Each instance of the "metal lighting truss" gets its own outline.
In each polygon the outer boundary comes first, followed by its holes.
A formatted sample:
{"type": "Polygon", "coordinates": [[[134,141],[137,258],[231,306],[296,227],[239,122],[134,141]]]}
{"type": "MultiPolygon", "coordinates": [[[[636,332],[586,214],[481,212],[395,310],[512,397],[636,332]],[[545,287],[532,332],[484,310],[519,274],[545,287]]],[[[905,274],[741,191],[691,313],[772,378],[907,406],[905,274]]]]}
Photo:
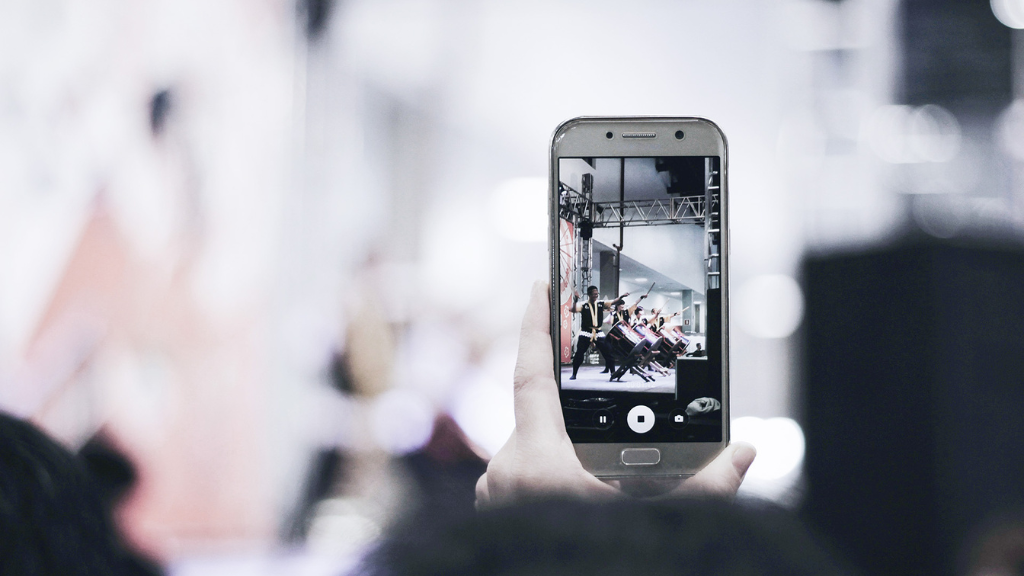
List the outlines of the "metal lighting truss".
{"type": "MultiPolygon", "coordinates": [[[[587,225],[593,228],[614,228],[676,224],[689,224],[701,226],[705,229],[704,258],[705,262],[706,288],[712,289],[720,287],[720,249],[721,243],[719,201],[719,172],[713,168],[712,160],[708,158],[705,165],[705,192],[701,195],[671,197],[665,199],[604,201],[594,203],[591,187],[585,184],[582,193],[563,183],[559,182],[559,216],[577,225],[587,225]]],[[[574,268],[580,275],[581,285],[589,285],[592,274],[592,243],[577,234],[576,262],[574,268]]]]}
{"type": "MultiPolygon", "coordinates": [[[[704,195],[675,197],[664,199],[594,202],[587,197],[568,186],[560,183],[560,208],[563,216],[573,221],[587,221],[595,228],[615,228],[621,226],[629,227],[687,223],[701,225],[705,223],[706,215],[706,200],[704,195]]],[[[713,202],[718,201],[716,195],[713,202]]]]}
{"type": "Polygon", "coordinates": [[[593,227],[643,226],[686,223],[695,224],[703,224],[705,219],[705,196],[685,196],[666,199],[600,202],[594,203],[595,211],[593,222],[593,227]]]}
{"type": "Polygon", "coordinates": [[[721,239],[721,223],[719,201],[720,180],[718,171],[714,169],[712,158],[706,158],[705,163],[705,197],[711,208],[706,212],[704,221],[705,237],[705,276],[707,289],[718,289],[721,285],[721,265],[720,261],[721,239]]]}

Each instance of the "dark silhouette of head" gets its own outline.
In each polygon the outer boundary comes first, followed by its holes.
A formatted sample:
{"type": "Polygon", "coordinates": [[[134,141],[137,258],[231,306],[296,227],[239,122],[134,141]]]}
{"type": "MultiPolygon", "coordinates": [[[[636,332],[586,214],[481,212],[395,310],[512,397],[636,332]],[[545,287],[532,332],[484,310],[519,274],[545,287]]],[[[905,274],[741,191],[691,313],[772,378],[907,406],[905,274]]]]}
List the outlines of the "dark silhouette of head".
{"type": "Polygon", "coordinates": [[[99,490],[82,461],[31,424],[0,412],[0,574],[7,576],[51,576],[120,575],[128,573],[125,552],[99,490]]]}
{"type": "Polygon", "coordinates": [[[428,527],[423,520],[398,528],[366,561],[365,571],[373,576],[496,575],[552,576],[562,574],[667,576],[671,575],[816,575],[845,573],[794,517],[764,503],[738,505],[722,501],[698,500],[650,502],[631,500],[588,502],[563,498],[552,498],[480,513],[447,518],[430,518],[428,527]]]}

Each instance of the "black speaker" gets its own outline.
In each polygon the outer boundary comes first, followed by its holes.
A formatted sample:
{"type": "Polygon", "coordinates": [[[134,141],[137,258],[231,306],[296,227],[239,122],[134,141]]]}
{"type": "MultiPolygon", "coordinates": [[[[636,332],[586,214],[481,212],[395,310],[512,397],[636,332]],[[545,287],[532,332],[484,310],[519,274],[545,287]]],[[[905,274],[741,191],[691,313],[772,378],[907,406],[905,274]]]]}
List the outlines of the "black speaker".
{"type": "Polygon", "coordinates": [[[720,389],[716,389],[714,384],[710,381],[708,365],[709,367],[708,357],[681,357],[676,359],[676,371],[675,400],[689,402],[695,398],[712,397],[720,400],[722,395],[720,389]]]}
{"type": "Polygon", "coordinates": [[[581,220],[579,224],[579,228],[580,236],[583,240],[588,240],[592,238],[593,234],[593,225],[591,221],[587,220],[581,220]]]}
{"type": "Polygon", "coordinates": [[[994,516],[1024,509],[1024,251],[1019,244],[976,240],[944,241],[918,238],[867,252],[808,258],[804,266],[806,313],[803,334],[803,420],[806,438],[805,491],[802,513],[868,574],[954,574],[959,555],[976,530],[994,516]]]}

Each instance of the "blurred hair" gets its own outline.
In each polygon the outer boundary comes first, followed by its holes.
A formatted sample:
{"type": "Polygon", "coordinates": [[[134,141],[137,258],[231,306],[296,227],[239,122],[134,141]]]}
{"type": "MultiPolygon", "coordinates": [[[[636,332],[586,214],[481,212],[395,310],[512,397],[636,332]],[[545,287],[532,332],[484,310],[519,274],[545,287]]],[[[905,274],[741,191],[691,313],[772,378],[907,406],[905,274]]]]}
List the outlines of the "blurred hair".
{"type": "Polygon", "coordinates": [[[112,521],[105,508],[97,488],[82,462],[31,424],[0,412],[0,574],[7,576],[37,576],[117,575],[125,573],[125,557],[112,521]]]}
{"type": "Polygon", "coordinates": [[[82,462],[92,478],[99,492],[100,497],[106,509],[111,510],[131,491],[137,481],[138,475],[133,464],[103,433],[91,437],[77,452],[77,457],[82,462]]]}
{"type": "Polygon", "coordinates": [[[592,285],[588,287],[587,290],[588,296],[591,291],[599,291],[598,287],[592,285]]]}
{"type": "Polygon", "coordinates": [[[430,520],[429,526],[423,519],[397,528],[365,561],[363,572],[376,576],[475,575],[513,575],[544,576],[560,574],[617,575],[776,575],[847,574],[797,520],[784,511],[762,503],[737,504],[711,500],[688,500],[649,502],[631,500],[588,502],[564,498],[551,498],[475,514],[430,520]]]}

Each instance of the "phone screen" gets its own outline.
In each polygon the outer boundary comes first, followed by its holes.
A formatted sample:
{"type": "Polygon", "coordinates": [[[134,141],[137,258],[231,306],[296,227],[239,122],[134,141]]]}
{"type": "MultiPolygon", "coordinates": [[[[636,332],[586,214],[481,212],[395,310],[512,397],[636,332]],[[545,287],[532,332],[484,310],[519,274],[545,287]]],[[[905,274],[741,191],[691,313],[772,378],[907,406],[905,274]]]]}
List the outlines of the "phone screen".
{"type": "Polygon", "coordinates": [[[559,158],[557,162],[559,258],[558,311],[560,393],[567,430],[574,443],[722,442],[722,297],[720,269],[720,157],[713,156],[559,158]]]}

